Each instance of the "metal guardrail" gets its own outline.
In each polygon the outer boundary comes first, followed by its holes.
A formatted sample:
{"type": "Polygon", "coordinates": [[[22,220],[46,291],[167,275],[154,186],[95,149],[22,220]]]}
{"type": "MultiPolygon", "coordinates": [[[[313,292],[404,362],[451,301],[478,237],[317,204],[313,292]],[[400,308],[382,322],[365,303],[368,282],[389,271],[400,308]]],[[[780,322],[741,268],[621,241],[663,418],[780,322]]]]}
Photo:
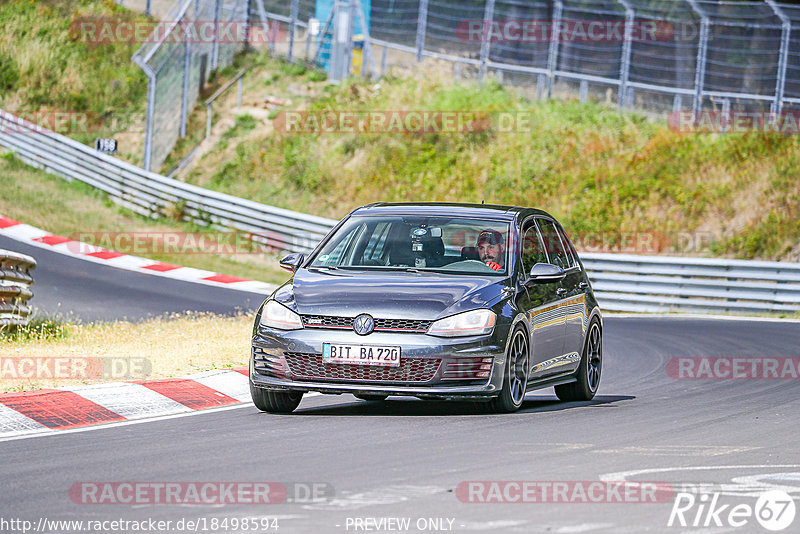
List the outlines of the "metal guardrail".
{"type": "Polygon", "coordinates": [[[790,313],[800,311],[800,264],[794,263],[698,258],[582,253],[581,258],[590,276],[597,298],[604,309],[618,311],[645,312],[668,312],[672,311],[711,313],[790,313]]]}
{"type": "Polygon", "coordinates": [[[30,312],[27,302],[33,295],[30,288],[33,283],[33,278],[30,273],[36,266],[36,260],[29,256],[6,250],[0,248],[0,326],[13,325],[24,325],[28,323],[30,312]]]}
{"type": "MultiPolygon", "coordinates": [[[[236,230],[250,233],[253,240],[279,251],[308,252],[326,235],[337,221],[273,207],[188,184],[141,169],[56,133],[45,132],[39,127],[0,111],[0,145],[14,152],[23,161],[70,180],[78,180],[105,191],[118,203],[143,215],[157,217],[180,210],[184,219],[225,230],[236,230]],[[24,133],[26,126],[36,128],[36,132],[24,133]]],[[[583,253],[581,257],[588,271],[601,306],[608,311],[652,312],[681,311],[734,313],[783,313],[800,311],[800,264],[791,263],[653,256],[583,253]]]]}
{"type": "Polygon", "coordinates": [[[336,221],[270,206],[202,188],[147,171],[95,150],[65,136],[49,131],[0,110],[0,145],[13,152],[23,161],[69,180],[81,181],[106,192],[119,204],[145,216],[156,217],[179,213],[183,219],[205,226],[251,233],[253,240],[278,251],[303,252],[309,250],[324,237],[336,221]]]}

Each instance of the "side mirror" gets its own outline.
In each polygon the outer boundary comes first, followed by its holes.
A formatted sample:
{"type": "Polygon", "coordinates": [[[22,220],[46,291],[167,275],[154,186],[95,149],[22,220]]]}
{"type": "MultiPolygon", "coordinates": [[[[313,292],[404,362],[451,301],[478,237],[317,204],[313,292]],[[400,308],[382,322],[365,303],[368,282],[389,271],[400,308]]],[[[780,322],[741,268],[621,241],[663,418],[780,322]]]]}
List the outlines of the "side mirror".
{"type": "Polygon", "coordinates": [[[561,268],[555,265],[547,263],[536,263],[531,269],[528,280],[524,283],[527,285],[534,284],[542,284],[558,282],[564,279],[566,275],[565,271],[561,268]]]}
{"type": "Polygon", "coordinates": [[[281,268],[288,271],[293,273],[297,271],[297,270],[304,261],[304,254],[300,253],[294,253],[288,255],[280,260],[279,264],[281,268]]]}

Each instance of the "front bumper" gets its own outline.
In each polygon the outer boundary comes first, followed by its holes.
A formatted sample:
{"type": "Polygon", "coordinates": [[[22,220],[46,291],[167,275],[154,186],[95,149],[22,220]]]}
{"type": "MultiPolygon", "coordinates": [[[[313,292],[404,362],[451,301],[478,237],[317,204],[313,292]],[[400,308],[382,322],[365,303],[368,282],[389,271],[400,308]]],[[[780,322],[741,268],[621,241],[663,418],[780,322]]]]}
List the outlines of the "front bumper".
{"type": "Polygon", "coordinates": [[[424,398],[456,399],[485,398],[498,395],[502,387],[506,335],[505,329],[498,325],[492,335],[461,338],[441,338],[420,334],[375,332],[367,336],[360,336],[348,330],[306,329],[291,331],[279,331],[259,327],[257,334],[253,337],[250,361],[250,380],[255,387],[277,390],[314,391],[329,394],[353,393],[414,396],[424,398]],[[323,343],[396,346],[401,346],[401,368],[379,368],[368,366],[341,364],[323,364],[321,358],[323,343]],[[476,366],[481,369],[481,373],[472,371],[476,366]]]}

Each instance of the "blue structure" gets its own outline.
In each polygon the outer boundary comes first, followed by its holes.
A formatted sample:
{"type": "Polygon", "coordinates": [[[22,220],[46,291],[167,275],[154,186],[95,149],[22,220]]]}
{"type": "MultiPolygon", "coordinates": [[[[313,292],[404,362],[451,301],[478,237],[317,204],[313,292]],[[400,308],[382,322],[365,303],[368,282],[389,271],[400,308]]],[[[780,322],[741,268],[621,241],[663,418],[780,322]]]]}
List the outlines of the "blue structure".
{"type": "MultiPolygon", "coordinates": [[[[370,22],[371,0],[361,0],[362,14],[367,27],[365,31],[362,27],[360,18],[356,15],[354,18],[354,25],[352,33],[354,36],[361,35],[368,33],[370,22]]],[[[323,39],[323,41],[318,60],[318,64],[328,72],[330,68],[330,42],[332,29],[329,29],[327,33],[318,35],[317,40],[323,39]]],[[[320,21],[320,25],[324,25],[333,10],[335,0],[317,0],[315,6],[315,18],[320,21]]],[[[356,0],[350,0],[354,5],[356,0]]],[[[320,31],[325,30],[321,26],[320,31]]]]}

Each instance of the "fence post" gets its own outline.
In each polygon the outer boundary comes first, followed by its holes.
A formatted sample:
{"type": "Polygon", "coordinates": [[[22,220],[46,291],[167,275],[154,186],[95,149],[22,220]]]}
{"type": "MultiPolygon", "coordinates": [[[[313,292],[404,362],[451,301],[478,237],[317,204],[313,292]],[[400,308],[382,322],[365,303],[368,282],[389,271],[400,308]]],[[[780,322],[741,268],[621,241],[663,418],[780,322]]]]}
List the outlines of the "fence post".
{"type": "Polygon", "coordinates": [[[486,0],[484,15],[482,25],[482,33],[480,53],[480,65],[478,77],[478,83],[481,84],[486,73],[487,69],[487,65],[486,65],[490,49],[490,41],[492,33],[491,31],[487,31],[487,23],[490,30],[494,16],[495,0],[486,0]]]}
{"type": "Polygon", "coordinates": [[[560,33],[559,29],[561,24],[563,9],[563,1],[557,0],[554,3],[553,19],[551,22],[550,43],[548,57],[548,76],[547,97],[550,98],[552,94],[557,66],[559,49],[560,33]]]}
{"type": "Polygon", "coordinates": [[[771,107],[771,111],[775,120],[782,110],[788,61],[791,27],[791,21],[780,8],[774,0],[766,0],[767,3],[781,20],[782,22],[781,47],[777,69],[777,75],[775,95],[775,99],[771,107]]]}
{"type": "Polygon", "coordinates": [[[287,58],[287,62],[291,63],[293,58],[293,52],[296,28],[296,24],[298,19],[299,9],[299,0],[292,0],[291,5],[290,12],[290,16],[291,20],[289,24],[289,40],[287,58]]]}
{"type": "Polygon", "coordinates": [[[150,16],[151,14],[151,0],[147,0],[146,2],[145,11],[145,16],[150,16]]]}
{"type": "Polygon", "coordinates": [[[190,42],[191,38],[189,27],[188,24],[183,35],[185,40],[184,45],[184,62],[181,107],[180,138],[186,137],[186,131],[188,112],[188,100],[189,84],[191,65],[191,46],[190,42]]]}
{"type": "Polygon", "coordinates": [[[618,107],[621,109],[627,106],[627,102],[628,82],[629,78],[633,33],[633,26],[635,18],[635,14],[633,9],[627,0],[617,0],[625,10],[626,16],[620,70],[620,83],[618,91],[618,107]]]}
{"type": "Polygon", "coordinates": [[[416,38],[416,59],[418,63],[422,61],[424,45],[425,43],[427,22],[428,8],[428,0],[420,0],[419,5],[416,38]]]}
{"type": "Polygon", "coordinates": [[[147,63],[134,56],[133,59],[144,72],[148,78],[147,105],[145,127],[145,141],[144,146],[143,169],[150,171],[152,152],[152,147],[154,124],[155,103],[157,75],[147,63]]]}
{"type": "Polygon", "coordinates": [[[699,6],[695,0],[687,0],[694,11],[701,19],[701,25],[699,37],[695,76],[695,93],[693,101],[693,113],[696,120],[702,107],[702,99],[704,87],[706,67],[707,49],[709,34],[709,27],[710,23],[709,19],[705,13],[699,6]]]}
{"type": "Polygon", "coordinates": [[[219,28],[222,16],[221,12],[222,10],[222,0],[215,0],[214,29],[214,39],[212,45],[211,65],[209,70],[214,71],[218,70],[219,47],[219,28]]]}

